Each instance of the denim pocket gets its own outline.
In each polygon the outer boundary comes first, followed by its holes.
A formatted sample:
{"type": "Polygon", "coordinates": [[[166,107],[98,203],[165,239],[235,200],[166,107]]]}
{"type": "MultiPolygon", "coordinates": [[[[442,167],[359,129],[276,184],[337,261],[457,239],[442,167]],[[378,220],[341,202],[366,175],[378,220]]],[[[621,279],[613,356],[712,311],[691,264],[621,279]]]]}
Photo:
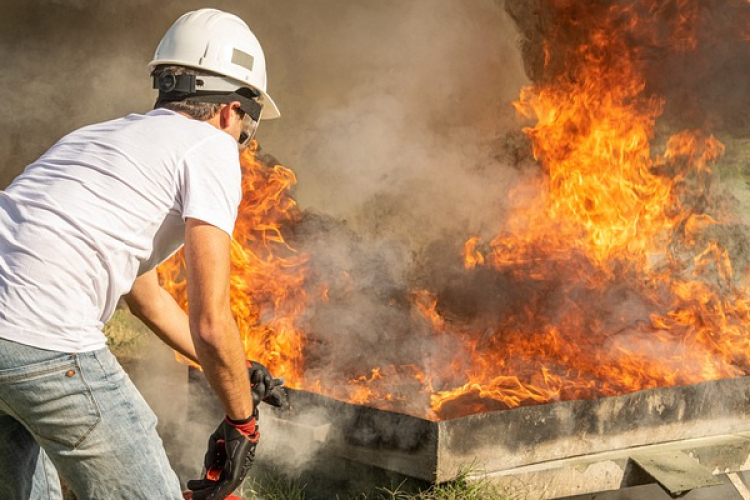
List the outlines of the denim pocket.
{"type": "Polygon", "coordinates": [[[100,411],[89,386],[83,376],[75,356],[63,360],[29,365],[0,371],[0,396],[21,421],[37,436],[43,440],[59,443],[69,448],[75,448],[86,438],[99,422],[101,418],[100,411]]]}

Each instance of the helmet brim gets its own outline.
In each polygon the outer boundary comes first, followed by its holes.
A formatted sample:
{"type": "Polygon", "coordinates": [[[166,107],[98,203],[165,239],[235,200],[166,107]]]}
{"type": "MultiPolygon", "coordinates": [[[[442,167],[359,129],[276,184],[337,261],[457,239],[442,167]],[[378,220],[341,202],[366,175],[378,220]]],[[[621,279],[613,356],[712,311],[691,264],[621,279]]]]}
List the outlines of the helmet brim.
{"type": "Polygon", "coordinates": [[[264,91],[259,91],[261,92],[261,96],[260,100],[262,105],[261,117],[259,118],[262,120],[274,119],[280,117],[280,112],[276,104],[272,98],[264,91]]]}

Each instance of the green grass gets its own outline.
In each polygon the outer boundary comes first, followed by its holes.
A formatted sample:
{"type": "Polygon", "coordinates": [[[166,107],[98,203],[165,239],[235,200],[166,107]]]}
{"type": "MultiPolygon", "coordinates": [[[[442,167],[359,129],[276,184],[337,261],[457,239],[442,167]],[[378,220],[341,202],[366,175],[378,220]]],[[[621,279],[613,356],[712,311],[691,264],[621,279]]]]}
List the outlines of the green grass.
{"type": "Polygon", "coordinates": [[[126,309],[117,309],[109,322],[105,325],[103,330],[107,340],[107,344],[113,354],[119,358],[127,358],[138,355],[140,349],[151,334],[146,326],[126,309]]]}
{"type": "MultiPolygon", "coordinates": [[[[473,481],[463,477],[452,482],[433,486],[426,490],[415,493],[404,491],[398,488],[393,490],[383,488],[373,496],[364,494],[354,497],[342,497],[332,492],[329,500],[521,500],[526,497],[510,496],[500,491],[488,481],[484,480],[473,481]]],[[[296,480],[290,480],[269,475],[260,479],[256,478],[247,480],[238,491],[239,495],[246,500],[313,500],[306,495],[305,485],[296,480]]],[[[76,500],[75,496],[64,487],[64,500],[76,500]]]]}
{"type": "Polygon", "coordinates": [[[499,489],[487,480],[469,480],[464,476],[454,481],[434,486],[425,491],[414,493],[395,491],[383,491],[388,495],[382,498],[389,500],[511,500],[511,497],[504,492],[499,491],[499,489]]]}
{"type": "MultiPolygon", "coordinates": [[[[456,480],[446,483],[432,486],[418,492],[408,491],[400,486],[394,489],[380,488],[373,494],[364,494],[343,497],[331,491],[327,498],[331,500],[524,500],[527,496],[512,494],[504,491],[486,479],[469,479],[467,475],[463,475],[456,480]]],[[[275,475],[267,474],[260,477],[255,477],[247,480],[239,491],[239,495],[248,500],[312,500],[321,496],[319,494],[314,497],[306,495],[306,485],[295,479],[289,479],[275,475]]]]}
{"type": "Polygon", "coordinates": [[[279,476],[269,474],[265,474],[261,477],[252,477],[245,481],[239,491],[240,495],[245,499],[284,500],[307,500],[305,492],[305,485],[300,483],[299,480],[289,479],[279,476]]]}

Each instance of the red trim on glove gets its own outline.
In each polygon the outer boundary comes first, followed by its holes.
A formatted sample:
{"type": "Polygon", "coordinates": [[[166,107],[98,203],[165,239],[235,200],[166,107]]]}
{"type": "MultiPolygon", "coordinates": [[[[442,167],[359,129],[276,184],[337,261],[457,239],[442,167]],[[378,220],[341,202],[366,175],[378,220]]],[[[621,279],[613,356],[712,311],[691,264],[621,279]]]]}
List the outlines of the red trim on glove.
{"type": "Polygon", "coordinates": [[[241,423],[231,420],[227,415],[224,420],[235,428],[241,433],[250,441],[254,443],[257,443],[260,437],[260,433],[256,428],[256,420],[253,416],[246,422],[241,423]]]}
{"type": "MultiPolygon", "coordinates": [[[[184,500],[192,500],[193,496],[193,491],[189,490],[185,490],[187,491],[183,491],[183,496],[184,500]]],[[[224,500],[244,500],[243,498],[233,494],[228,495],[224,500]]]]}

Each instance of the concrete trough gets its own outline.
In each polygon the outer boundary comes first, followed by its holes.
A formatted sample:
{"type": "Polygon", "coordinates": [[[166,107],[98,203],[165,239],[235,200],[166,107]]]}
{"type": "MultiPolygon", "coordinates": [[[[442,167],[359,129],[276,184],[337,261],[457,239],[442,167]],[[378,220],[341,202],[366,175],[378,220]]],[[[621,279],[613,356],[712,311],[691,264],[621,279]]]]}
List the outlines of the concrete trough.
{"type": "MultiPolygon", "coordinates": [[[[274,411],[264,405],[261,421],[274,430],[272,439],[314,442],[321,452],[422,480],[438,483],[452,480],[470,469],[490,474],[542,463],[639,447],[750,431],[750,376],[691,385],[643,390],[628,394],[592,400],[567,401],[473,415],[437,422],[417,417],[344,402],[307,391],[288,389],[289,407],[274,411]]],[[[200,371],[190,370],[194,397],[211,397],[204,394],[196,396],[195,390],[205,394],[205,381],[200,371]]]]}

